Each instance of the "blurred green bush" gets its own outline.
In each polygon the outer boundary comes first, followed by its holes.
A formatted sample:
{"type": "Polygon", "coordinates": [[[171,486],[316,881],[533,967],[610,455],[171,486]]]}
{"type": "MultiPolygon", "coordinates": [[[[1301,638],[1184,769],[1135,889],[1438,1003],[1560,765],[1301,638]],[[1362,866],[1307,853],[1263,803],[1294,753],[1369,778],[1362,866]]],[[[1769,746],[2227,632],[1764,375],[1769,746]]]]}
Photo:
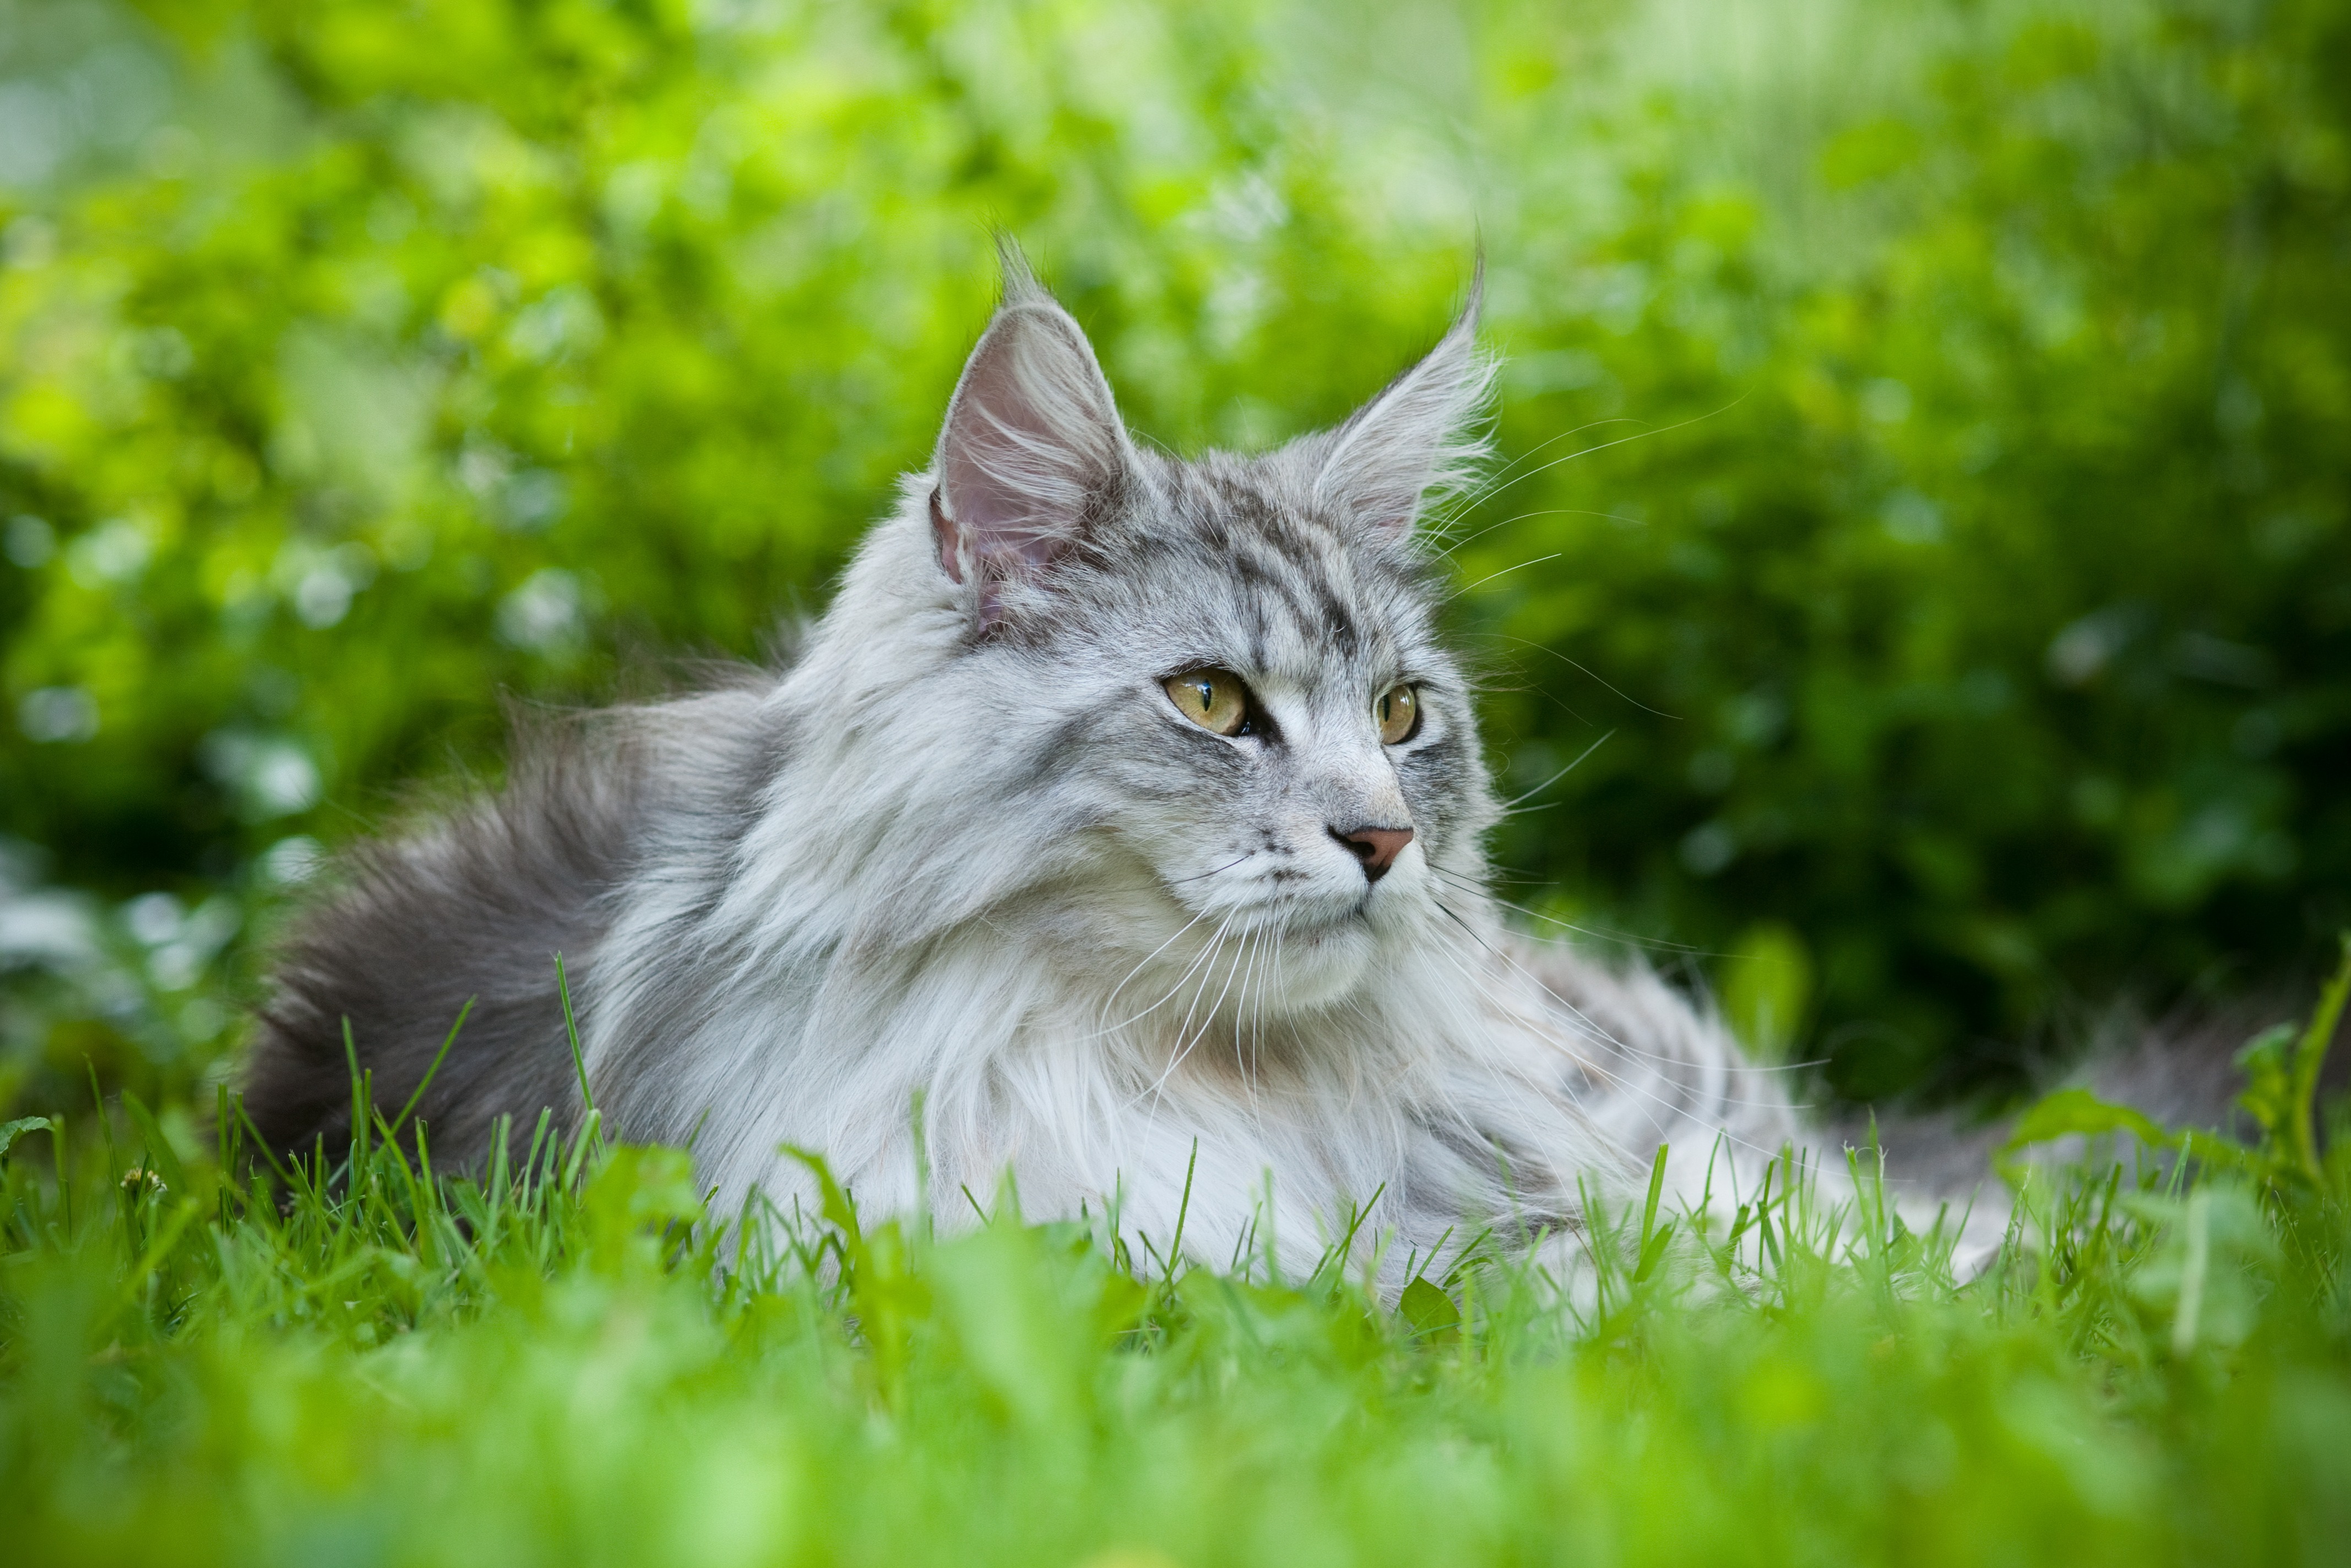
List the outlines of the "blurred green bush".
{"type": "Polygon", "coordinates": [[[1770,1049],[1823,1054],[1846,1094],[1998,1082],[2074,1011],[2127,991],[2150,1002],[2296,968],[2351,910],[2351,8],[2338,0],[1593,5],[870,5],[341,0],[0,5],[0,1107],[98,1070],[165,1093],[219,1063],[258,914],[318,850],[380,818],[401,780],[496,765],[499,692],[593,698],[653,657],[758,653],[781,611],[810,607],[901,469],[918,463],[992,289],[987,227],[1009,226],[1096,337],[1132,421],[1171,445],[1262,443],[1339,416],[1438,330],[1483,240],[1495,344],[1508,354],[1497,482],[1447,524],[1462,571],[1461,628],[1490,670],[1492,736],[1522,807],[1499,845],[1517,892],[1545,917],[1729,952],[1726,1002],[1770,1049]]]}

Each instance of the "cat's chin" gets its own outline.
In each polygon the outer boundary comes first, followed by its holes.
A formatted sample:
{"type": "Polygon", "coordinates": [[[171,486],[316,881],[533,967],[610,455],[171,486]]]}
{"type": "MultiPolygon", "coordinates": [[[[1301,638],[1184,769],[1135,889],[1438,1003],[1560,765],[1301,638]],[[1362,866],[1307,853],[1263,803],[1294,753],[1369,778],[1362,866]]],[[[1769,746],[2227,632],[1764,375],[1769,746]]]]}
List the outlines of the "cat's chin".
{"type": "Polygon", "coordinates": [[[1378,945],[1374,933],[1362,919],[1351,919],[1335,923],[1302,929],[1293,928],[1282,935],[1271,962],[1273,983],[1264,985],[1249,1004],[1270,1014],[1297,1015],[1317,1012],[1345,1002],[1362,989],[1371,971],[1378,945]]]}

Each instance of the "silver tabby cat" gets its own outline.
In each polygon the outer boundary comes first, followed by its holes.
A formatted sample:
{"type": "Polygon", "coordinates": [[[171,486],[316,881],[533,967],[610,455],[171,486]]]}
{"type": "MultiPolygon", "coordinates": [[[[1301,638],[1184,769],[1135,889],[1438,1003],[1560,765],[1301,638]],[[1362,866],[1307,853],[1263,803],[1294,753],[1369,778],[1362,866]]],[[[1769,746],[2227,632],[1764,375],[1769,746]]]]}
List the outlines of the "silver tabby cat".
{"type": "Polygon", "coordinates": [[[870,1215],[916,1205],[918,1116],[935,1215],[951,1223],[1009,1177],[1031,1219],[1118,1208],[1124,1225],[1168,1245],[1191,1170],[1185,1251],[1221,1263],[1246,1235],[1287,1270],[1309,1265],[1358,1203],[1398,1260],[1487,1230],[1573,1248],[1590,1194],[1622,1195],[1668,1142],[1676,1189],[1747,1185],[1801,1128],[1774,1076],[1745,1068],[1724,1027],[1645,971],[1617,971],[1507,929],[1489,895],[1481,838],[1498,816],[1463,670],[1436,632],[1442,575],[1415,528],[1431,498],[1465,478],[1490,378],[1469,307],[1433,350],[1343,424],[1263,454],[1175,459],[1130,437],[1081,327],[1008,255],[1003,301],[956,385],[931,468],[908,478],[790,667],[703,694],[538,726],[504,793],[353,853],[286,946],[247,1075],[247,1105],[265,1133],[289,1147],[347,1137],[350,1104],[341,1031],[346,1017],[381,1100],[405,1101],[467,998],[479,1001],[421,1106],[439,1163],[479,1162],[499,1117],[581,1114],[551,955],[565,954],[592,1100],[620,1136],[686,1144],[727,1212],[755,1188],[787,1203],[810,1179],[781,1146],[819,1149],[870,1215]]]}

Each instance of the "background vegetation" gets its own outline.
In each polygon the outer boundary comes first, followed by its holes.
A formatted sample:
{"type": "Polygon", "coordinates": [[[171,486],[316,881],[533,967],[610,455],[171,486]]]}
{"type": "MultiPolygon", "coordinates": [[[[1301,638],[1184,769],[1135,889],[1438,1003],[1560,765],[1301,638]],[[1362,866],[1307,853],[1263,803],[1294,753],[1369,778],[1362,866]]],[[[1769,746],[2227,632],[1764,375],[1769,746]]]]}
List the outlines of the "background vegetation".
{"type": "Polygon", "coordinates": [[[2153,1006],[2304,969],[2351,908],[2351,8],[2331,0],[1955,0],[1893,9],[1813,0],[1551,5],[912,4],[5,0],[0,5],[0,1101],[50,1106],[86,1073],[173,1097],[219,1066],[274,892],[382,811],[400,780],[496,764],[500,689],[560,700],[609,694],[622,668],[682,651],[757,654],[780,611],[811,607],[898,471],[918,462],[991,289],[987,226],[1011,227],[1095,335],[1133,421],[1171,445],[1265,442],[1339,416],[1440,329],[1482,240],[1504,381],[1501,482],[1456,519],[1462,628],[1492,676],[1491,736],[1528,807],[1499,846],[1528,902],[1583,927],[1744,955],[1720,972],[1750,1033],[1821,1056],[1848,1095],[2011,1082],[2022,1053],[2125,992],[2153,1006]]]}
{"type": "Polygon", "coordinates": [[[680,1152],[527,1140],[484,1182],[435,1180],[376,1125],[305,1168],[254,1165],[223,1092],[256,952],[284,892],[417,778],[496,767],[498,692],[592,701],[683,654],[758,655],[781,613],[810,607],[934,422],[992,291],[987,228],[1011,227],[1095,335],[1134,421],[1173,446],[1261,443],[1338,417],[1440,330],[1483,241],[1494,345],[1508,354],[1496,483],[1444,523],[1515,816],[1498,847],[1531,913],[1696,957],[1760,1045],[1823,1056],[1844,1094],[2012,1087],[2026,1056],[2121,995],[2155,1008],[2314,971],[2351,901],[2351,6],[2341,0],[1466,0],[1462,5],[723,0],[0,0],[0,1507],[9,1546],[41,1562],[1023,1563],[2341,1562],[2351,1536],[2351,1140],[2320,1141],[2313,1101],[2346,978],[2306,1032],[2268,1032],[2244,1057],[2252,1148],[2180,1139],[2074,1091],[2039,1104],[2021,1137],[2090,1136],[2085,1165],[2014,1167],[2027,1201],[2007,1250],[1974,1284],[1874,1200],[1832,1213],[1784,1180],[1719,1216],[1603,1214],[1573,1287],[1490,1254],[1382,1303],[1362,1284],[1374,1225],[1300,1281],[1248,1256],[1174,1277],[1112,1217],[935,1240],[919,1220],[863,1229],[849,1203],[746,1231],[705,1211],[680,1152]],[[2109,1162],[2117,1132],[2169,1163],[2109,1162]]]}

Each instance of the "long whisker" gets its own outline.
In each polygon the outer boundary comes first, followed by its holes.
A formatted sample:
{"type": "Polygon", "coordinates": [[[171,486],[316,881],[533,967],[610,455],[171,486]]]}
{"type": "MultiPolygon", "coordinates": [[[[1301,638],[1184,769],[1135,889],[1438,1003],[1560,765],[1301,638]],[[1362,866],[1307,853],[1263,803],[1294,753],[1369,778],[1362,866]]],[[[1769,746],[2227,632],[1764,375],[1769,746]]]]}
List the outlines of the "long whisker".
{"type": "Polygon", "coordinates": [[[1561,553],[1555,553],[1520,561],[1458,587],[1454,592],[1455,596],[1468,593],[1509,573],[1529,566],[1562,558],[1561,553]]]}
{"type": "Polygon", "coordinates": [[[1181,927],[1132,968],[1103,999],[1102,1009],[1105,1012],[1130,981],[1171,945],[1207,916],[1204,910],[1196,914],[1181,927]]]}
{"type": "Polygon", "coordinates": [[[1236,1064],[1244,1084],[1253,1084],[1254,1051],[1244,1056],[1244,1034],[1252,1028],[1249,1008],[1252,987],[1258,977],[1258,965],[1261,956],[1266,928],[1261,927],[1253,932],[1248,969],[1243,977],[1239,995],[1236,1000],[1234,1016],[1234,1034],[1236,1064]]]}
{"type": "Polygon", "coordinates": [[[1656,716],[1682,722],[1683,716],[1667,712],[1634,698],[1587,667],[1550,646],[1504,633],[1483,632],[1468,634],[1495,641],[1507,641],[1547,655],[1572,668],[1621,700],[1656,716]]]}
{"type": "MultiPolygon", "coordinates": [[[[1206,993],[1207,979],[1196,988],[1178,1031],[1178,1045],[1155,1080],[1134,1099],[1158,1095],[1200,1039],[1211,1026],[1238,971],[1242,954],[1247,950],[1249,932],[1245,931],[1224,985],[1200,1023],[1199,1032],[1193,1032],[1193,1020],[1206,993]]],[[[1233,920],[1239,918],[1238,911],[1220,929],[1208,951],[1217,952],[1233,920]]]]}
{"type": "MultiPolygon", "coordinates": [[[[1154,1126],[1162,1092],[1181,1056],[1180,1051],[1153,1082],[1138,1090],[1127,1099],[1125,1109],[1149,1099],[1152,1109],[1146,1118],[1146,1127],[1154,1126]]],[[[1217,952],[1223,938],[1240,912],[1235,911],[1228,914],[1209,940],[1177,981],[1170,997],[1186,985],[1194,974],[1217,952]]],[[[1198,994],[1196,991],[1193,1005],[1196,1006],[1198,994]]],[[[1200,989],[1205,991],[1205,980],[1200,989]]]]}
{"type": "Polygon", "coordinates": [[[1437,525],[1447,526],[1499,493],[1508,476],[1549,448],[1588,431],[1616,423],[1639,422],[1630,416],[1613,416],[1565,430],[1536,444],[1485,477],[1481,483],[1446,502],[1444,509],[1448,514],[1437,525]]]}
{"type": "Polygon", "coordinates": [[[1602,734],[1572,762],[1532,789],[1503,803],[1504,815],[1512,815],[1522,803],[1547,789],[1574,771],[1613,736],[1615,732],[1612,730],[1602,734]]]}
{"type": "MultiPolygon", "coordinates": [[[[1596,1036],[1614,1049],[1628,1055],[1667,1065],[1679,1064],[1679,1059],[1659,1054],[1648,1052],[1609,1034],[1572,1004],[1545,989],[1546,994],[1593,1029],[1596,1036]]],[[[1821,1060],[1783,1064],[1726,1063],[1717,1064],[1717,1070],[1730,1075],[1760,1075],[1800,1073],[1823,1064],[1821,1060]]],[[[1525,913],[1531,918],[1549,919],[1538,912],[1489,895],[1489,901],[1525,913]]],[[[1473,884],[1454,875],[1440,872],[1453,885],[1471,893],[1482,891],[1473,884]]],[[[1555,919],[1552,923],[1571,929],[1583,929],[1555,919]]],[[[1761,1105],[1764,1102],[1740,1100],[1727,1103],[1761,1105]]],[[[1498,953],[1506,961],[1518,968],[1514,961],[1498,953]]],[[[1534,981],[1539,987],[1543,983],[1539,980],[1534,981]]]]}
{"type": "MultiPolygon", "coordinates": [[[[1570,1002],[1556,993],[1541,980],[1488,942],[1440,900],[1432,899],[1438,909],[1452,918],[1490,955],[1530,982],[1588,1032],[1591,1038],[1631,1056],[1675,1065],[1692,1064],[1638,1050],[1617,1038],[1570,1002]]],[[[1579,1064],[1621,1088],[1650,1100],[1687,1119],[1703,1122],[1708,1118],[1697,1116],[1576,1051],[1574,1046],[1535,1021],[1531,1021],[1541,1037],[1576,1059],[1579,1064]]],[[[1719,1105],[1777,1110],[1787,1105],[1783,1100],[1760,1101],[1729,1096],[1716,1096],[1719,1105]]],[[[1716,1129],[1722,1137],[1761,1156],[1776,1152],[1752,1143],[1723,1127],[1716,1129]]],[[[1474,988],[1483,992],[1483,981],[1475,971],[1455,961],[1474,988]]],[[[1652,1124],[1661,1134],[1667,1130],[1651,1116],[1652,1124]]]]}
{"type": "Polygon", "coordinates": [[[1277,983],[1283,933],[1280,926],[1268,927],[1258,971],[1258,987],[1252,1008],[1250,1058],[1253,1071],[1261,1066],[1266,1033],[1265,999],[1277,983]]]}
{"type": "Polygon", "coordinates": [[[1595,940],[1638,950],[1654,950],[1670,952],[1687,958],[1726,958],[1733,955],[1716,950],[1565,920],[1490,892],[1490,886],[1433,865],[1429,868],[1457,889],[1481,896],[1493,903],[1536,920],[1595,940]]]}
{"type": "Polygon", "coordinates": [[[1250,851],[1245,851],[1232,860],[1206,871],[1187,877],[1165,879],[1170,886],[1178,885],[1212,877],[1243,863],[1249,858],[1250,851]]]}
{"type": "Polygon", "coordinates": [[[1238,914],[1228,916],[1165,994],[1151,1005],[1118,1023],[1107,1026],[1093,1037],[1098,1038],[1139,1022],[1166,1004],[1181,992],[1193,975],[1214,956],[1226,931],[1238,914]]]}
{"type": "Polygon", "coordinates": [[[1578,515],[1629,524],[1638,521],[1619,514],[1590,509],[1554,507],[1523,512],[1488,524],[1448,543],[1444,548],[1434,553],[1437,559],[1449,558],[1476,540],[1499,529],[1520,522],[1551,515],[1578,515]]]}
{"type": "Polygon", "coordinates": [[[1581,457],[1649,437],[1659,436],[1713,419],[1729,411],[1746,400],[1743,396],[1718,409],[1667,426],[1646,430],[1609,441],[1599,442],[1553,459],[1506,481],[1489,485],[1471,502],[1471,505],[1480,504],[1505,491],[1555,467],[1581,457]]]}

